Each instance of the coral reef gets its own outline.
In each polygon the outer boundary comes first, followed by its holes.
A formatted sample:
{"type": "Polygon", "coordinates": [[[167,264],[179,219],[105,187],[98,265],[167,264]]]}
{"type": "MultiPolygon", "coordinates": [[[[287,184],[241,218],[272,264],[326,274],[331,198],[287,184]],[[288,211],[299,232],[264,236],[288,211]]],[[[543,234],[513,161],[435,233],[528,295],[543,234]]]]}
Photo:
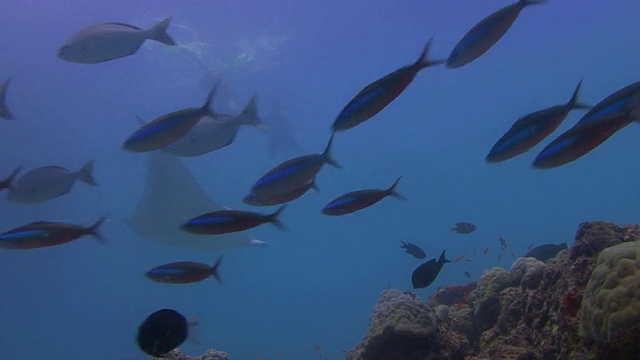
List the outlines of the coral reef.
{"type": "Polygon", "coordinates": [[[524,360],[568,359],[579,360],[618,359],[637,359],[640,352],[640,241],[640,225],[620,227],[614,224],[601,222],[586,222],[579,225],[573,245],[545,262],[530,258],[516,258],[510,269],[492,268],[485,271],[477,282],[440,288],[425,303],[410,294],[394,290],[386,290],[372,313],[369,330],[363,341],[348,353],[347,360],[391,359],[406,360],[412,359],[487,360],[509,359],[524,360]]]}
{"type": "Polygon", "coordinates": [[[227,353],[222,351],[211,349],[207,350],[204,355],[197,356],[193,356],[181,353],[178,349],[174,349],[169,353],[165,355],[164,360],[168,359],[171,360],[229,360],[227,353]]]}

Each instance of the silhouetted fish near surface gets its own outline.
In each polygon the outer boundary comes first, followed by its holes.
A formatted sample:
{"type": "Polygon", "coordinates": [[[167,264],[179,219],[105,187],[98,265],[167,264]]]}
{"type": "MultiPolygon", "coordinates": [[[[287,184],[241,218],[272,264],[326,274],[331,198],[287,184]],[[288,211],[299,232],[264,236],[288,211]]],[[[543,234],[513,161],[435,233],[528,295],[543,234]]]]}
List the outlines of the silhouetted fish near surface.
{"type": "Polygon", "coordinates": [[[554,257],[561,251],[568,248],[567,243],[562,243],[560,244],[547,244],[536,247],[527,252],[523,257],[532,257],[544,262],[554,257]]]}
{"type": "Polygon", "coordinates": [[[202,117],[183,137],[163,148],[162,151],[174,155],[184,157],[194,157],[209,153],[223,148],[232,144],[234,141],[240,128],[244,125],[248,125],[264,129],[268,128],[257,115],[256,96],[253,96],[241,114],[235,116],[216,113],[210,105],[209,109],[210,115],[202,117]]]}
{"type": "Polygon", "coordinates": [[[322,209],[322,213],[326,215],[335,216],[346,215],[373,205],[388,196],[392,196],[398,199],[405,200],[403,196],[397,193],[395,189],[401,178],[400,176],[388,189],[369,189],[350,192],[335,199],[328,204],[322,209]]]}
{"type": "Polygon", "coordinates": [[[413,271],[412,276],[412,283],[414,289],[425,288],[432,284],[441,270],[444,264],[452,261],[445,259],[445,249],[442,253],[438,260],[434,258],[422,264],[413,271]]]}
{"type": "Polygon", "coordinates": [[[6,104],[6,95],[9,84],[12,78],[8,78],[8,79],[1,83],[0,86],[0,117],[9,120],[13,120],[16,118],[15,117],[6,104]]]}
{"type": "Polygon", "coordinates": [[[290,193],[306,185],[314,179],[324,165],[329,164],[337,168],[342,168],[331,156],[331,149],[334,135],[332,135],[329,140],[323,153],[319,154],[305,155],[286,161],[271,170],[260,178],[253,186],[250,192],[256,196],[262,198],[270,198],[290,193]]]}
{"type": "Polygon", "coordinates": [[[450,229],[450,232],[455,232],[463,234],[468,234],[475,231],[477,227],[473,224],[468,222],[459,222],[455,224],[455,226],[450,229]]]}
{"type": "Polygon", "coordinates": [[[417,73],[421,70],[428,67],[444,63],[444,60],[433,60],[428,58],[428,54],[433,38],[430,38],[426,44],[420,56],[416,62],[410,65],[401,68],[368,85],[357,94],[341,111],[335,120],[332,126],[332,132],[345,130],[356,126],[374,116],[388,105],[402,93],[413,80],[417,73]]]}
{"type": "Polygon", "coordinates": [[[148,316],[139,326],[136,341],[141,350],[150,355],[156,357],[161,357],[182,344],[189,336],[193,336],[192,330],[196,322],[189,322],[183,315],[172,309],[161,309],[148,316]]]}
{"type": "Polygon", "coordinates": [[[616,91],[594,106],[580,119],[576,125],[556,138],[541,151],[533,162],[533,167],[543,169],[557,167],[573,161],[583,156],[600,145],[619,130],[640,119],[640,82],[636,82],[616,91]]]}
{"type": "Polygon", "coordinates": [[[418,259],[422,259],[426,258],[426,254],[419,246],[409,242],[406,242],[402,241],[403,246],[402,244],[401,248],[403,248],[406,250],[405,252],[413,256],[418,259]]]}
{"type": "Polygon", "coordinates": [[[13,183],[15,179],[21,168],[20,166],[16,168],[5,178],[0,180],[0,191],[7,189],[12,189],[13,187],[13,183]]]}
{"type": "Polygon", "coordinates": [[[308,190],[312,188],[319,192],[314,179],[303,186],[292,191],[284,194],[270,197],[266,198],[259,197],[252,193],[246,196],[243,200],[244,203],[255,206],[270,206],[282,204],[292,201],[300,197],[305,194],[308,190]]]}
{"type": "Polygon", "coordinates": [[[91,160],[84,165],[81,169],[76,172],[72,172],[65,168],[54,166],[47,166],[34,169],[26,173],[16,180],[15,185],[7,190],[7,200],[17,203],[24,204],[34,204],[39,203],[56,198],[69,193],[76,181],[79,180],[91,186],[98,186],[92,174],[95,161],[91,160]]]}
{"type": "Polygon", "coordinates": [[[492,163],[508,160],[527,151],[539,143],[556,129],[573,109],[590,109],[589,105],[582,104],[578,102],[578,97],[582,81],[580,81],[577,86],[570,100],[565,104],[553,106],[527,115],[517,120],[512,126],[495,144],[487,156],[485,161],[492,163]]]}
{"type": "Polygon", "coordinates": [[[156,282],[174,284],[183,284],[199,282],[212,276],[218,283],[223,284],[218,272],[218,270],[222,259],[222,255],[215,263],[213,266],[195,262],[190,262],[186,261],[169,263],[154,268],[150,270],[145,274],[147,278],[156,282]]]}
{"type": "Polygon", "coordinates": [[[181,229],[192,234],[205,235],[214,235],[235,232],[249,229],[265,223],[271,223],[282,230],[286,230],[285,226],[279,221],[278,217],[282,211],[287,207],[284,205],[273,213],[266,215],[252,212],[235,210],[225,210],[212,212],[204,214],[189,220],[182,225],[181,229]]]}
{"type": "Polygon", "coordinates": [[[145,30],[131,25],[120,23],[103,23],[87,27],[73,34],[61,47],[58,51],[58,57],[69,62],[88,64],[95,64],[129,56],[135,54],[143,43],[148,39],[153,40],[169,45],[176,45],[175,41],[167,34],[166,30],[172,18],[166,18],[150,28],[145,30]]]}
{"type": "Polygon", "coordinates": [[[448,58],[446,66],[449,68],[458,68],[471,62],[484,54],[502,38],[512,25],[522,10],[529,5],[537,5],[546,2],[546,0],[521,0],[496,11],[483,19],[464,35],[454,48],[448,58]]]}
{"type": "Polygon", "coordinates": [[[177,141],[186,135],[203,117],[213,115],[210,109],[211,104],[217,90],[217,85],[209,93],[207,100],[203,106],[199,108],[190,108],[177,111],[164,115],[144,125],[133,133],[122,145],[122,149],[133,152],[144,152],[156,150],[163,148],[177,141]]]}
{"type": "Polygon", "coordinates": [[[98,233],[98,229],[106,219],[106,217],[102,217],[92,225],[88,227],[57,222],[41,221],[35,222],[15,228],[0,234],[0,248],[4,249],[19,250],[23,250],[54,246],[64,244],[70,242],[86,235],[92,235],[101,242],[105,242],[104,238],[98,233]]]}

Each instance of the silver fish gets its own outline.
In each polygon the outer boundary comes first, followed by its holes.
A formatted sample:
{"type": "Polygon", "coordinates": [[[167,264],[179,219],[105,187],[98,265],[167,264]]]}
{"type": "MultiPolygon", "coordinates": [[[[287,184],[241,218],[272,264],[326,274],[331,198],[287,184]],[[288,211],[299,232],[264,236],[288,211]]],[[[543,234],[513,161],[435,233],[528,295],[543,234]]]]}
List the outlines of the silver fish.
{"type": "Polygon", "coordinates": [[[9,78],[0,84],[0,117],[5,118],[3,119],[11,120],[15,119],[15,117],[9,109],[6,104],[6,92],[10,82],[11,78],[9,78]]]}
{"type": "Polygon", "coordinates": [[[256,96],[253,96],[241,114],[235,116],[223,114],[217,114],[214,110],[210,109],[211,114],[200,119],[187,134],[175,142],[163,148],[162,151],[176,156],[187,157],[193,157],[202,155],[225,147],[233,143],[241,126],[245,125],[249,125],[264,129],[268,128],[257,115],[256,102],[256,96]]]}
{"type": "Polygon", "coordinates": [[[26,173],[17,180],[14,186],[8,189],[7,196],[7,200],[17,203],[26,204],[36,204],[59,197],[68,193],[71,189],[76,181],[79,180],[92,186],[98,186],[92,174],[95,161],[91,160],[84,165],[78,172],[72,172],[67,169],[56,166],[48,166],[37,168],[26,173]]]}
{"type": "Polygon", "coordinates": [[[58,57],[69,62],[88,64],[101,63],[135,54],[143,43],[148,39],[154,40],[169,45],[176,45],[175,41],[165,32],[170,23],[171,17],[165,19],[148,29],[144,30],[131,25],[120,23],[103,23],[87,27],[73,34],[58,50],[58,57]]]}

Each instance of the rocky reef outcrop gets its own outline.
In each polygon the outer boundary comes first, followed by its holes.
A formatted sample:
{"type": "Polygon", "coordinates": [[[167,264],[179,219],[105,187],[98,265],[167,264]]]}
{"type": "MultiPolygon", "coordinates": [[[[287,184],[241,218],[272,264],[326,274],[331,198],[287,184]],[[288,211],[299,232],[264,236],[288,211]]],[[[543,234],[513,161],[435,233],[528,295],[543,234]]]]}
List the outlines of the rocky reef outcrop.
{"type": "Polygon", "coordinates": [[[602,222],[585,222],[579,226],[574,243],[555,257],[544,262],[531,258],[517,258],[509,269],[492,268],[485,271],[477,282],[440,288],[426,302],[411,293],[394,290],[385,290],[373,311],[368,332],[361,343],[347,353],[347,360],[393,359],[397,360],[426,359],[471,360],[537,360],[560,359],[588,360],[607,359],[638,359],[640,352],[640,225],[620,226],[602,222]]]}
{"type": "Polygon", "coordinates": [[[185,354],[179,351],[179,349],[175,349],[167,354],[166,353],[162,359],[167,360],[167,359],[172,360],[229,360],[227,353],[222,351],[211,349],[207,350],[204,355],[197,356],[193,356],[185,354]]]}

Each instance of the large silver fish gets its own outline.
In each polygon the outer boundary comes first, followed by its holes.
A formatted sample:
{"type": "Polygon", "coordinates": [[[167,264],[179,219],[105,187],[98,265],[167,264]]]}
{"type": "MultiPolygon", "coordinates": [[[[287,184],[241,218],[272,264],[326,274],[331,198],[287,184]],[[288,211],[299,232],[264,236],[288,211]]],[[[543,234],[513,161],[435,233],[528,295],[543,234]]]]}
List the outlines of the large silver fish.
{"type": "Polygon", "coordinates": [[[521,0],[496,11],[482,20],[466,33],[453,49],[445,65],[449,68],[459,68],[471,62],[484,54],[501,39],[510,28],[515,21],[522,10],[528,6],[542,4],[548,0],[521,0]]]}
{"type": "Polygon", "coordinates": [[[58,52],[58,57],[69,62],[88,64],[95,64],[129,56],[135,54],[143,43],[148,39],[154,40],[169,45],[176,45],[175,41],[165,32],[172,18],[166,18],[150,28],[145,30],[131,25],[120,23],[103,23],[87,27],[77,32],[61,46],[58,52]]]}
{"type": "Polygon", "coordinates": [[[213,250],[221,250],[238,247],[258,247],[267,246],[266,242],[254,239],[246,232],[241,232],[216,236],[215,238],[190,234],[180,230],[180,226],[189,219],[207,212],[225,210],[225,208],[212,200],[202,191],[195,179],[179,158],[162,152],[149,153],[149,163],[144,193],[133,214],[127,222],[136,233],[147,239],[170,246],[199,248],[213,250]]]}
{"type": "Polygon", "coordinates": [[[81,169],[76,172],[57,166],[48,166],[37,168],[26,173],[17,180],[14,186],[8,189],[7,196],[7,200],[17,203],[26,204],[36,204],[59,197],[68,193],[71,189],[77,180],[81,181],[92,186],[98,186],[92,175],[94,163],[92,159],[84,165],[81,169]]]}
{"type": "Polygon", "coordinates": [[[235,116],[223,114],[217,114],[214,110],[210,110],[211,114],[200,119],[187,134],[175,142],[163,148],[162,151],[173,155],[184,157],[193,157],[202,155],[225,147],[233,143],[241,126],[248,125],[266,129],[266,125],[262,121],[257,114],[256,98],[254,95],[240,115],[235,116]]]}
{"type": "Polygon", "coordinates": [[[11,120],[15,119],[14,115],[12,113],[9,109],[6,104],[6,94],[11,78],[10,78],[1,83],[0,86],[0,117],[5,118],[3,119],[11,120]]]}

